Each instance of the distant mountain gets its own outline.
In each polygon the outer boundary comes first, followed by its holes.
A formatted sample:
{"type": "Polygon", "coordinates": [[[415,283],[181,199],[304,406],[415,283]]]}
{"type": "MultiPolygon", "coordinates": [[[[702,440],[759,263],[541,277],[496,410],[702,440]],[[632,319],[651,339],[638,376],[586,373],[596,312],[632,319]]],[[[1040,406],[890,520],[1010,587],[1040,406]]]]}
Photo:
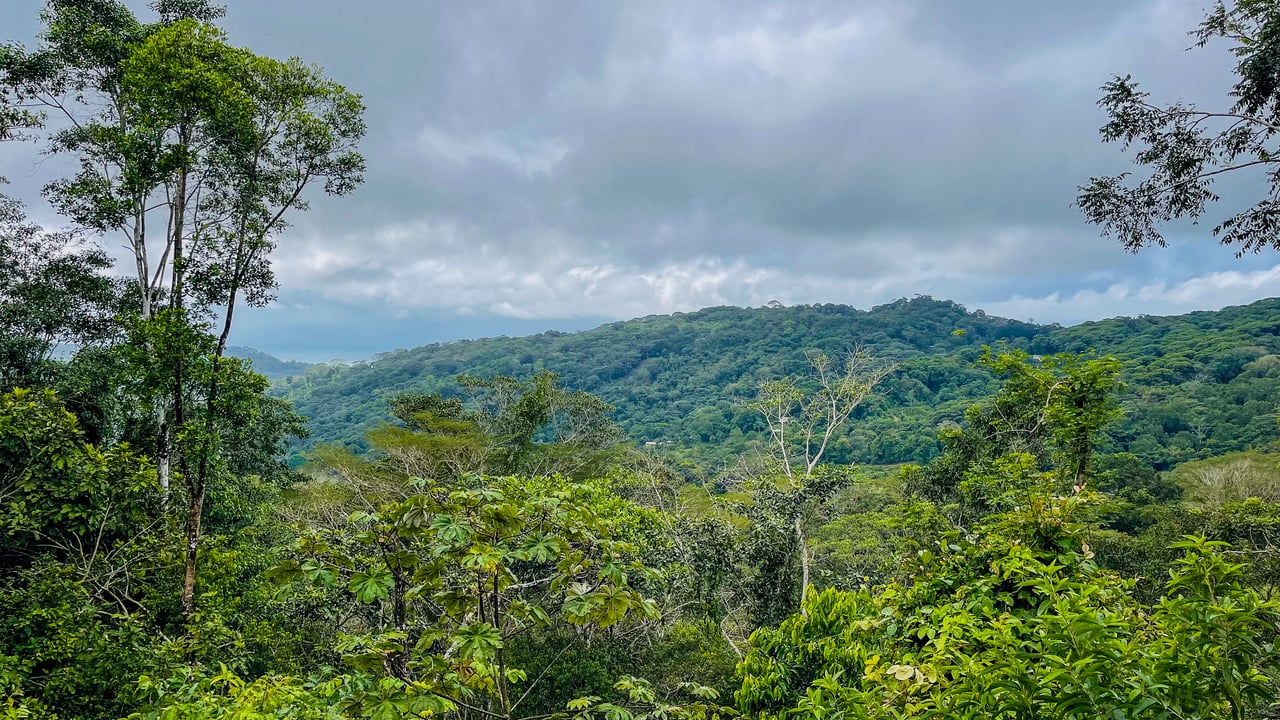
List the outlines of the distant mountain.
{"type": "Polygon", "coordinates": [[[751,397],[760,379],[806,373],[805,351],[817,348],[835,357],[857,344],[900,364],[900,369],[859,412],[828,454],[831,461],[882,464],[926,460],[936,455],[939,424],[960,420],[967,405],[993,392],[999,382],[973,364],[982,345],[1000,342],[1038,354],[1094,349],[1125,361],[1127,418],[1113,431],[1109,449],[1134,452],[1155,466],[1261,445],[1280,439],[1274,414],[1280,402],[1280,298],[1246,306],[1173,317],[1122,318],[1068,327],[1037,325],[971,312],[956,303],[919,296],[864,311],[840,305],[752,308],[721,307],[613,323],[574,334],[551,332],[520,338],[503,337],[432,345],[380,355],[368,362],[310,366],[302,376],[283,379],[274,389],[310,419],[313,436],[307,443],[340,442],[362,449],[364,433],[388,419],[387,399],[409,390],[457,394],[457,374],[528,376],[542,368],[558,372],[565,387],[592,392],[616,407],[615,418],[635,442],[660,441],[674,453],[707,463],[728,462],[764,433],[763,421],[736,401],[751,397]]]}
{"type": "Polygon", "coordinates": [[[277,382],[290,377],[302,375],[313,364],[300,361],[285,361],[259,350],[253,348],[240,346],[228,346],[225,353],[230,356],[250,360],[255,371],[265,376],[273,382],[277,382]]]}

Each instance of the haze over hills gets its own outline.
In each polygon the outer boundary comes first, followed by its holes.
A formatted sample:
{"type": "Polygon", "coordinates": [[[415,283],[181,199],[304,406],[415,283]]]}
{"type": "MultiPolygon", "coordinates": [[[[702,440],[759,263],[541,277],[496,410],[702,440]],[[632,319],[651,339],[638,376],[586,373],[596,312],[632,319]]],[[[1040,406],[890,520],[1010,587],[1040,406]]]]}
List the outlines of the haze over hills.
{"type": "Polygon", "coordinates": [[[283,360],[263,351],[254,348],[241,346],[228,346],[225,353],[230,356],[250,360],[255,371],[265,376],[274,382],[290,377],[303,374],[307,368],[315,364],[296,360],[283,360]]]}
{"type": "Polygon", "coordinates": [[[706,463],[727,462],[764,435],[763,421],[739,402],[752,396],[759,380],[807,373],[806,352],[815,349],[837,357],[857,344],[901,366],[860,411],[831,452],[833,461],[884,464],[928,460],[938,453],[937,431],[942,423],[959,420],[968,404],[991,393],[998,380],[974,364],[984,344],[1003,343],[1036,355],[1093,351],[1117,356],[1124,364],[1126,419],[1112,430],[1109,450],[1133,452],[1154,467],[1167,467],[1179,461],[1269,443],[1278,437],[1274,413],[1280,394],[1280,299],[1172,317],[1119,318],[1066,327],[1026,323],[969,311],[957,303],[917,295],[865,311],[837,304],[754,308],[716,307],[689,313],[649,316],[570,334],[557,332],[442,343],[382,354],[367,362],[310,366],[303,375],[280,380],[275,389],[309,419],[312,436],[299,450],[327,441],[363,448],[363,434],[389,419],[387,399],[407,390],[457,395],[456,375],[528,377],[540,369],[555,371],[567,388],[593,393],[616,407],[614,417],[632,440],[661,442],[675,453],[706,463]]]}

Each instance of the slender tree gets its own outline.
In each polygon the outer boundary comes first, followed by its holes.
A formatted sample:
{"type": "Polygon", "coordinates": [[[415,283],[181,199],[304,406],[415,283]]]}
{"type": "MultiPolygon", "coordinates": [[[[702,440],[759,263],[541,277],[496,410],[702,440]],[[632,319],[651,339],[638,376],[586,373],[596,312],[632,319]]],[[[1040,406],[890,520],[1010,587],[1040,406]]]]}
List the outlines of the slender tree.
{"type": "Polygon", "coordinates": [[[223,32],[211,25],[223,12],[208,0],[163,0],[152,5],[160,20],[144,24],[116,0],[52,0],[42,17],[46,24],[41,46],[31,51],[13,44],[0,52],[0,84],[18,107],[38,108],[57,119],[48,150],[79,158],[79,171],[46,187],[51,202],[76,222],[98,233],[123,235],[133,255],[139,313],[131,337],[142,344],[141,358],[166,358],[145,375],[154,382],[140,390],[155,422],[154,448],[162,492],[168,495],[175,461],[186,490],[187,566],[182,590],[183,610],[192,612],[204,502],[230,406],[221,402],[222,389],[240,366],[223,358],[238,302],[261,306],[272,299],[275,283],[269,257],[291,213],[307,209],[306,190],[318,186],[331,195],[344,195],[360,184],[365,163],[355,147],[365,131],[361,99],[300,60],[278,61],[229,45],[223,32]]]}
{"type": "Polygon", "coordinates": [[[811,507],[818,498],[829,493],[829,489],[821,493],[806,490],[836,434],[848,421],[853,412],[869,397],[876,386],[896,368],[860,347],[849,352],[841,365],[836,365],[825,353],[813,352],[808,355],[816,388],[808,393],[792,378],[765,381],[760,384],[756,398],[746,404],[765,418],[770,434],[770,446],[782,471],[793,488],[796,502],[792,502],[792,524],[801,567],[801,598],[810,585],[810,555],[805,530],[805,508],[811,507]]]}

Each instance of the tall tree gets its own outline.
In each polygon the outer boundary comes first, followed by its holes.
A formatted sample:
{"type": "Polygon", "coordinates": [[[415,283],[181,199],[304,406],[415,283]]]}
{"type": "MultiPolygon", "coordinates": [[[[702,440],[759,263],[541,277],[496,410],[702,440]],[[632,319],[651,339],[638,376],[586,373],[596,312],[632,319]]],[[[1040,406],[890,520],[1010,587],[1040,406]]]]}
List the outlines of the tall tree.
{"type": "Polygon", "coordinates": [[[1006,380],[995,396],[966,410],[964,427],[952,426],[940,432],[945,452],[925,467],[909,466],[902,472],[906,494],[934,501],[952,511],[955,520],[973,520],[993,512],[1012,487],[1041,470],[1054,468],[1058,490],[1079,495],[1095,476],[1092,465],[1101,431],[1121,416],[1117,395],[1120,389],[1118,361],[1109,356],[1097,357],[1067,353],[1034,357],[1021,350],[995,351],[986,346],[978,363],[1006,380]]]}
{"type": "MultiPolygon", "coordinates": [[[[525,381],[505,375],[486,378],[464,375],[456,378],[467,398],[443,398],[440,394],[404,393],[392,399],[394,414],[407,425],[408,434],[387,427],[377,432],[380,441],[389,443],[393,453],[411,450],[416,462],[450,466],[438,470],[455,476],[465,472],[543,476],[559,473],[583,477],[604,471],[619,449],[621,431],[609,416],[614,408],[589,393],[562,388],[557,374],[543,369],[525,381]]],[[[437,479],[444,477],[436,472],[428,474],[437,479]]]]}
{"type": "Polygon", "coordinates": [[[789,506],[801,571],[801,598],[810,585],[810,555],[805,530],[805,514],[834,489],[823,482],[807,488],[837,432],[843,428],[854,411],[867,399],[878,384],[897,368],[859,347],[849,352],[841,365],[836,365],[826,353],[814,352],[807,354],[813,370],[812,382],[817,386],[809,393],[793,378],[763,381],[759,386],[757,397],[746,405],[762,415],[767,423],[770,435],[770,448],[793,490],[789,506]]]}
{"type": "Polygon", "coordinates": [[[1236,79],[1228,94],[1236,100],[1226,108],[1205,110],[1188,103],[1156,104],[1131,76],[1116,77],[1104,85],[1100,105],[1109,117],[1100,132],[1106,141],[1138,148],[1134,160],[1150,174],[1143,180],[1132,182],[1129,173],[1093,178],[1081,188],[1076,202],[1090,222],[1100,225],[1105,234],[1117,237],[1129,251],[1167,243],[1161,225],[1176,219],[1200,219],[1219,198],[1212,188],[1216,179],[1229,173],[1259,172],[1263,194],[1252,206],[1217,222],[1212,232],[1224,244],[1236,246],[1237,255],[1280,247],[1280,67],[1280,3],[1275,0],[1219,0],[1192,34],[1198,47],[1223,39],[1237,58],[1236,79]]]}
{"type": "Polygon", "coordinates": [[[133,254],[138,315],[132,337],[143,344],[141,356],[168,358],[149,374],[155,383],[141,389],[154,418],[154,446],[161,486],[167,495],[174,461],[179,465],[187,496],[187,570],[182,591],[184,610],[192,612],[203,504],[229,406],[221,401],[222,389],[240,369],[223,358],[238,301],[260,306],[272,300],[275,284],[269,257],[290,213],[306,209],[305,190],[318,185],[331,195],[344,195],[360,184],[365,163],[355,147],[365,130],[361,99],[299,60],[278,61],[229,45],[223,32],[208,23],[221,16],[221,8],[205,0],[162,0],[152,4],[160,20],[144,24],[117,0],[52,0],[42,16],[46,24],[41,46],[31,51],[12,44],[0,52],[0,83],[17,104],[40,109],[58,118],[48,149],[80,159],[79,172],[46,187],[51,202],[79,224],[96,232],[122,234],[133,254]]]}

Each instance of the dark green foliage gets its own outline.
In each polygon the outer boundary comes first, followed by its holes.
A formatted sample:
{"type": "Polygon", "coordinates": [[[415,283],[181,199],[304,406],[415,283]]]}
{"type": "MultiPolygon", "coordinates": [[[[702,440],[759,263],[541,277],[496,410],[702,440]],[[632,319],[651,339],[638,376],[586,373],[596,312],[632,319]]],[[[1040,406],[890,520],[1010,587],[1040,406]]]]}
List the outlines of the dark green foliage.
{"type": "Polygon", "coordinates": [[[19,390],[0,396],[0,678],[8,677],[15,690],[42,706],[54,708],[70,717],[112,717],[124,712],[121,692],[144,665],[138,642],[143,628],[130,617],[141,609],[130,591],[130,577],[140,577],[151,564],[147,557],[153,543],[146,535],[153,524],[158,498],[154,469],[124,446],[101,450],[84,442],[75,417],[66,411],[52,391],[19,390]]]}
{"type": "MultiPolygon", "coordinates": [[[[83,227],[128,238],[138,276],[125,285],[106,278],[107,258],[67,235],[41,233],[12,202],[0,201],[0,441],[0,720],[422,720],[714,720],[738,715],[718,702],[736,685],[739,708],[756,718],[1221,718],[1270,717],[1280,675],[1280,606],[1268,599],[1280,585],[1280,456],[1258,452],[1280,436],[1280,300],[1175,318],[1119,319],[1067,328],[1012,322],[919,296],[863,312],[840,306],[720,308],[608,325],[586,333],[457,343],[389,354],[357,367],[309,367],[226,347],[236,304],[268,304],[276,290],[269,255],[308,183],[342,196],[363,178],[361,100],[299,60],[276,61],[230,45],[213,23],[224,11],[210,0],[156,0],[150,24],[115,0],[50,0],[39,48],[0,48],[0,140],[45,129],[15,101],[58,111],[72,121],[49,129],[47,149],[79,159],[78,171],[47,188],[55,207],[83,227]],[[307,432],[286,398],[271,397],[255,363],[316,418],[320,444],[302,472],[282,463],[286,439],[307,432]],[[850,463],[927,462],[856,469],[850,463]],[[622,429],[647,449],[624,446],[622,429]]],[[[1159,240],[1149,221],[1203,211],[1205,159],[1275,161],[1252,116],[1222,146],[1199,145],[1197,114],[1148,108],[1125,80],[1109,95],[1113,137],[1159,145],[1139,158],[1183,186],[1081,200],[1132,246],[1159,240]],[[1147,219],[1120,216],[1135,197],[1147,219]]],[[[1280,31],[1275,0],[1242,0],[1211,11],[1200,37],[1227,35],[1241,44],[1237,111],[1275,115],[1274,51],[1280,31]]],[[[1258,209],[1220,228],[1247,250],[1275,240],[1258,209]]]]}
{"type": "Polygon", "coordinates": [[[1273,0],[1217,0],[1194,34],[1200,47],[1223,39],[1237,58],[1234,83],[1227,92],[1235,99],[1231,106],[1208,111],[1180,102],[1158,107],[1130,76],[1116,77],[1104,86],[1100,104],[1110,119],[1101,129],[1102,139],[1136,149],[1135,163],[1149,170],[1139,182],[1131,182],[1128,174],[1094,178],[1080,190],[1077,202],[1088,220],[1119,239],[1130,252],[1149,245],[1166,245],[1161,225],[1181,218],[1200,219],[1220,198],[1213,190],[1214,181],[1227,172],[1258,170],[1261,197],[1254,204],[1217,222],[1212,232],[1224,244],[1235,245],[1239,254],[1280,247],[1280,150],[1275,142],[1280,132],[1280,71],[1276,59],[1280,52],[1280,4],[1273,0]]]}
{"type": "Polygon", "coordinates": [[[24,565],[33,553],[55,551],[65,558],[79,553],[78,560],[91,564],[94,551],[108,554],[117,543],[127,542],[139,527],[146,525],[158,498],[153,469],[124,445],[104,451],[84,442],[75,417],[64,408],[52,391],[17,390],[0,396],[0,490],[0,568],[24,565]]]}
{"type": "Polygon", "coordinates": [[[753,309],[722,308],[615,323],[577,334],[548,333],[528,337],[465,341],[385,354],[365,364],[316,366],[275,386],[310,422],[315,442],[341,442],[362,450],[364,433],[391,417],[385,398],[406,391],[460,396],[456,375],[529,377],[541,368],[556,372],[566,388],[589,392],[615,407],[613,417],[632,441],[655,443],[655,450],[705,465],[730,464],[768,436],[763,417],[740,403],[753,397],[759,381],[786,375],[804,377],[809,370],[804,352],[819,348],[837,359],[858,342],[879,358],[900,363],[898,369],[881,383],[828,450],[828,462],[879,464],[926,462],[939,454],[938,426],[962,420],[966,408],[995,390],[998,380],[975,363],[983,345],[1007,339],[1006,348],[1043,356],[1090,351],[1120,360],[1124,418],[1097,441],[1105,452],[1131,452],[1148,465],[1164,470],[1179,462],[1261,445],[1280,438],[1273,414],[1280,403],[1280,300],[1174,317],[1121,318],[1067,327],[1029,325],[964,311],[959,305],[919,298],[864,311],[838,306],[753,309]]]}
{"type": "MultiPolygon", "coordinates": [[[[27,568],[0,575],[0,697],[17,691],[36,710],[30,718],[88,718],[114,720],[130,711],[136,678],[152,665],[148,646],[152,641],[144,624],[103,610],[91,584],[85,583],[78,568],[44,559],[27,568]]],[[[0,703],[0,717],[6,717],[0,703]]]]}
{"type": "MultiPolygon", "coordinates": [[[[1006,339],[1018,347],[1049,329],[965,311],[957,304],[918,298],[885,305],[868,312],[837,305],[758,309],[717,308],[610,324],[575,335],[553,332],[528,337],[456,342],[385,354],[366,364],[312,367],[304,377],[285,381],[277,387],[310,421],[316,441],[343,441],[360,448],[363,434],[389,415],[383,397],[407,390],[460,395],[453,381],[456,375],[529,377],[542,368],[556,373],[566,388],[588,392],[615,407],[614,418],[634,441],[674,442],[678,446],[715,445],[714,459],[727,460],[746,449],[748,439],[761,437],[766,425],[758,413],[734,403],[754,396],[759,380],[810,373],[806,352],[817,349],[837,359],[858,343],[884,361],[905,361],[901,370],[902,383],[884,382],[885,403],[871,403],[859,417],[881,417],[882,407],[898,398],[911,397],[914,414],[939,419],[947,415],[947,402],[983,396],[992,384],[989,375],[971,366],[980,344],[1006,339]],[[950,334],[958,327],[967,330],[963,338],[950,334]]],[[[839,442],[830,451],[832,461],[843,462],[871,453],[877,462],[897,462],[899,446],[909,453],[928,445],[922,460],[932,455],[934,427],[924,422],[913,438],[901,440],[887,421],[870,427],[859,421],[860,434],[839,442]]]]}
{"type": "Polygon", "coordinates": [[[0,391],[7,391],[19,386],[50,386],[59,380],[58,364],[52,362],[54,354],[68,345],[83,347],[99,344],[119,333],[112,318],[119,308],[117,285],[102,273],[112,265],[105,252],[87,245],[73,233],[48,233],[27,219],[20,203],[0,194],[0,391]]]}

